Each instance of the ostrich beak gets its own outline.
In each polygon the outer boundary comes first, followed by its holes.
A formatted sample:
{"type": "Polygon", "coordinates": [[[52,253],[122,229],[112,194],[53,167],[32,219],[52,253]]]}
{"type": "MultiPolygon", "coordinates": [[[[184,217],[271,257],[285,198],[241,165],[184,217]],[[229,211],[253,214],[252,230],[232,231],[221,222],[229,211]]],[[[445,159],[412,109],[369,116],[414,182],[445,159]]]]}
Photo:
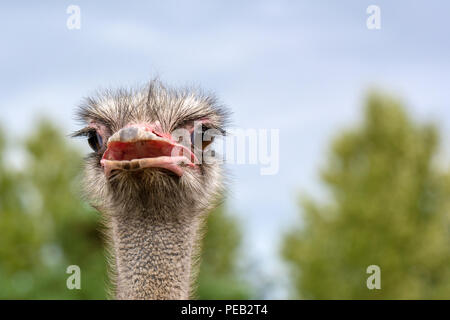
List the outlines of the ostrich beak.
{"type": "Polygon", "coordinates": [[[158,129],[158,123],[155,125],[142,124],[134,125],[130,125],[121,129],[110,137],[107,143],[107,148],[102,158],[101,163],[106,177],[109,177],[114,170],[137,170],[147,168],[163,168],[173,172],[178,176],[182,176],[184,172],[183,166],[195,167],[196,158],[192,151],[185,146],[174,141],[170,134],[161,133],[158,129]]]}

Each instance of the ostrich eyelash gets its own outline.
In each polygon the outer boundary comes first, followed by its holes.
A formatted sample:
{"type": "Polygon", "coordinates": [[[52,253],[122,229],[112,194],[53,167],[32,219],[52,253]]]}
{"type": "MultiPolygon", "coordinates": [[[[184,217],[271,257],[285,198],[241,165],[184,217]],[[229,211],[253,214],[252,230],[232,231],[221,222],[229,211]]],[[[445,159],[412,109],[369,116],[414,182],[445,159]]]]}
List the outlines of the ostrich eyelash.
{"type": "MultiPolygon", "coordinates": [[[[202,131],[204,132],[210,129],[214,129],[219,131],[222,135],[226,135],[226,130],[219,126],[213,124],[213,123],[207,122],[209,123],[202,123],[201,128],[202,131]]],[[[182,128],[189,124],[191,124],[197,120],[200,120],[198,119],[193,119],[195,120],[188,119],[190,120],[185,120],[176,126],[176,128],[182,128]]]]}
{"type": "Polygon", "coordinates": [[[96,132],[95,128],[90,127],[86,127],[82,129],[77,131],[70,135],[70,137],[74,138],[77,137],[88,137],[92,134],[95,134],[96,132]]]}

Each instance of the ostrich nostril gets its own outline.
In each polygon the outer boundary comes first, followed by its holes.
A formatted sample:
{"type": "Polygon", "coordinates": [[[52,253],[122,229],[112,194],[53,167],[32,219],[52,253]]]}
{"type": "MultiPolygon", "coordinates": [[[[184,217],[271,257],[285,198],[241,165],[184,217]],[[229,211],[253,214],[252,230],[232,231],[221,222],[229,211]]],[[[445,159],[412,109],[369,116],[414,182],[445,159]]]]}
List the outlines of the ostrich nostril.
{"type": "Polygon", "coordinates": [[[137,138],[138,132],[138,128],[134,127],[127,127],[129,128],[124,128],[120,130],[120,139],[123,141],[129,141],[134,139],[137,138]]]}

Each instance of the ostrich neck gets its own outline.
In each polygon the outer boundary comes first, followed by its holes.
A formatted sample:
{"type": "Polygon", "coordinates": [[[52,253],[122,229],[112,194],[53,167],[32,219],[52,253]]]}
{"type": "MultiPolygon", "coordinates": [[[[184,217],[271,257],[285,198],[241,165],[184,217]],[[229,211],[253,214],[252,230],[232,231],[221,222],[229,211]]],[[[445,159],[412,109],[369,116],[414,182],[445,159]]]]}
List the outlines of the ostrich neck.
{"type": "Polygon", "coordinates": [[[191,268],[199,224],[198,219],[193,219],[189,222],[172,219],[168,221],[162,221],[151,214],[139,215],[122,214],[111,217],[117,277],[116,279],[117,299],[189,299],[192,274],[191,268]]]}

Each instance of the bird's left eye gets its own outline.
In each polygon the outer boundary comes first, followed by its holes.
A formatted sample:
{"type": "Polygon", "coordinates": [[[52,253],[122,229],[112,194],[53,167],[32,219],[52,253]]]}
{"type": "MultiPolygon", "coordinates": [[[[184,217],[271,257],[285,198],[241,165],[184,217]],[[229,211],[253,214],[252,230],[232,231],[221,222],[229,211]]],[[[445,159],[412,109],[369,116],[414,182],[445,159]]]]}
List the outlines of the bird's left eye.
{"type": "Polygon", "coordinates": [[[193,143],[198,141],[203,143],[204,133],[206,131],[206,127],[203,125],[197,127],[193,130],[192,131],[190,135],[191,143],[193,145],[195,144],[193,143]]]}
{"type": "Polygon", "coordinates": [[[102,147],[103,143],[101,135],[96,131],[90,131],[88,134],[88,143],[90,147],[91,147],[93,151],[98,152],[102,147]]]}

